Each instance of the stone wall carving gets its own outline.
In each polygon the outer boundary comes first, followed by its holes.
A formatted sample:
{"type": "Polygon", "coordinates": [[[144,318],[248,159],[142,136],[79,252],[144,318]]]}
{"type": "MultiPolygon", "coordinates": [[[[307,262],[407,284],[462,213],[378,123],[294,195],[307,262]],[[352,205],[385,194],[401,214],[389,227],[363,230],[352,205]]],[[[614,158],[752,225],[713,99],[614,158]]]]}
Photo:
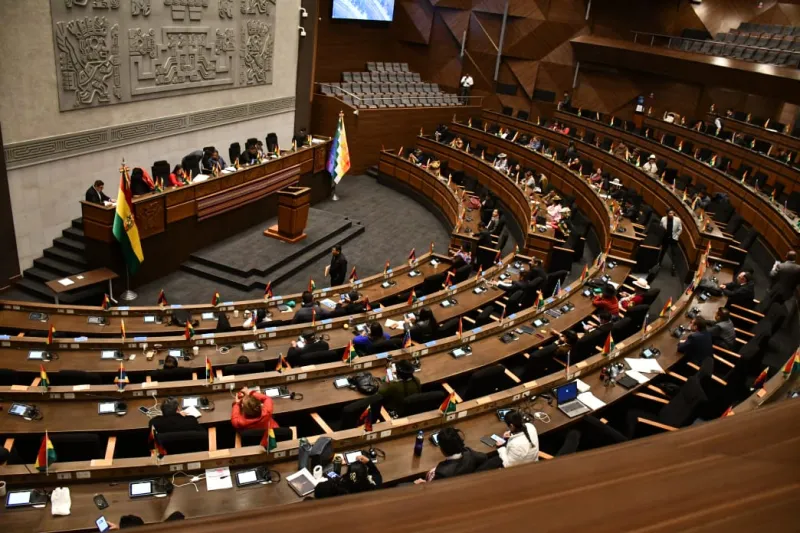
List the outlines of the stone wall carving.
{"type": "Polygon", "coordinates": [[[272,84],[276,0],[240,0],[240,10],[235,9],[235,0],[207,0],[75,0],[51,0],[60,110],[65,111],[213,90],[272,84]]]}

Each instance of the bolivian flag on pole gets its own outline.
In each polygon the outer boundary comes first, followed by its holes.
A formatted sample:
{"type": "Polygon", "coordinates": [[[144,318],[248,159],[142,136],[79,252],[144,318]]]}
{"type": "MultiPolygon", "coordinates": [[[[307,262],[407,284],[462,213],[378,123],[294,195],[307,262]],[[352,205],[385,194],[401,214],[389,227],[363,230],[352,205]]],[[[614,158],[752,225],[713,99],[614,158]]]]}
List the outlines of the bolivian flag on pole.
{"type": "Polygon", "coordinates": [[[261,446],[265,448],[268,452],[271,451],[277,447],[277,441],[273,429],[269,428],[264,434],[260,443],[261,446]]]}
{"type": "Polygon", "coordinates": [[[343,121],[344,113],[340,111],[338,122],[337,129],[333,138],[327,165],[327,170],[330,174],[335,184],[337,185],[350,168],[351,165],[348,146],[346,137],[345,126],[343,121]]]}
{"type": "Polygon", "coordinates": [[[134,218],[132,204],[132,195],[130,187],[130,179],[128,173],[129,168],[122,162],[120,184],[116,207],[116,213],[113,225],[113,235],[120,243],[127,268],[130,274],[134,274],[144,259],[137,226],[134,218]]]}
{"type": "Polygon", "coordinates": [[[35,468],[40,471],[46,471],[49,475],[49,466],[54,463],[57,459],[55,450],[51,440],[50,440],[47,432],[46,432],[41,444],[35,463],[35,468]]]}

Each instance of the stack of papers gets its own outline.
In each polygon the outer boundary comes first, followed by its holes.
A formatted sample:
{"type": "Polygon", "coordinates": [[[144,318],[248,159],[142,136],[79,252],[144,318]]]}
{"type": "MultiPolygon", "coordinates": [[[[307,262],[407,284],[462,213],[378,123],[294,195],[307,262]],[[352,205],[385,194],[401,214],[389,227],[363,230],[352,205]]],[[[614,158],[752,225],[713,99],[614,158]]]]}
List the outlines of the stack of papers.
{"type": "Polygon", "coordinates": [[[195,407],[194,406],[190,406],[190,407],[183,409],[183,413],[184,413],[188,416],[192,416],[196,418],[200,418],[202,415],[200,411],[195,407]]]}
{"type": "Polygon", "coordinates": [[[641,373],[664,373],[663,369],[655,359],[631,358],[625,358],[626,362],[632,370],[641,373]]]}
{"type": "Polygon", "coordinates": [[[640,385],[641,384],[645,383],[651,379],[646,376],[635,370],[626,370],[626,375],[637,381],[640,385]]]}
{"type": "Polygon", "coordinates": [[[579,393],[581,393],[588,392],[591,388],[590,386],[581,380],[576,378],[576,382],[579,393]]]}
{"type": "Polygon", "coordinates": [[[208,180],[209,176],[204,174],[198,174],[192,179],[192,183],[199,183],[208,180]]]}
{"type": "Polygon", "coordinates": [[[229,467],[224,467],[222,468],[207,469],[206,473],[207,491],[226,489],[232,488],[233,485],[229,467]]]}
{"type": "Polygon", "coordinates": [[[65,278],[60,280],[59,279],[58,283],[64,286],[69,286],[73,284],[75,282],[68,278],[65,278]]]}
{"type": "Polygon", "coordinates": [[[593,393],[589,392],[585,392],[578,395],[577,398],[579,401],[594,411],[605,406],[607,404],[596,397],[593,393]]]}
{"type": "Polygon", "coordinates": [[[400,321],[396,321],[391,319],[387,319],[385,323],[385,327],[389,329],[402,329],[404,325],[404,323],[400,321]]]}

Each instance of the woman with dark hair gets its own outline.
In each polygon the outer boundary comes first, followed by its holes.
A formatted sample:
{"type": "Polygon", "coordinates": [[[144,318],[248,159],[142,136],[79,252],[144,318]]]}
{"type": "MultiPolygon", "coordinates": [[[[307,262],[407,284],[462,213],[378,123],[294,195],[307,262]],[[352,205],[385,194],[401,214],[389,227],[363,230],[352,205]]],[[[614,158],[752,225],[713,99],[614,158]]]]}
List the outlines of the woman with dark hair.
{"type": "Polygon", "coordinates": [[[169,176],[170,185],[177,187],[183,186],[189,183],[189,181],[183,168],[181,164],[176,164],[172,172],[169,176]]]}
{"type": "Polygon", "coordinates": [[[410,334],[412,339],[417,342],[424,342],[435,335],[438,330],[439,325],[431,309],[427,307],[423,307],[419,312],[417,317],[414,319],[407,319],[411,321],[410,334]]]}
{"type": "Polygon", "coordinates": [[[422,392],[421,383],[414,375],[415,370],[413,365],[407,360],[400,360],[395,364],[397,380],[389,382],[383,383],[378,392],[383,398],[383,404],[387,410],[397,412],[402,408],[403,402],[408,396],[422,392]]]}
{"type": "Polygon", "coordinates": [[[538,460],[539,446],[538,435],[534,425],[524,420],[522,413],[518,410],[512,410],[506,413],[504,420],[509,429],[503,436],[506,441],[504,445],[498,444],[498,454],[502,462],[503,467],[506,468],[516,465],[536,461],[538,460]]]}
{"type": "Polygon", "coordinates": [[[439,463],[436,467],[428,472],[425,479],[416,479],[414,484],[429,482],[435,479],[445,479],[475,472],[487,462],[487,455],[473,450],[465,446],[462,438],[457,429],[448,426],[442,429],[439,433],[438,439],[440,452],[444,455],[445,459],[439,463]]]}
{"type": "Polygon", "coordinates": [[[570,330],[567,330],[560,333],[552,329],[552,333],[558,336],[556,355],[560,357],[565,358],[570,351],[577,343],[579,339],[576,333],[570,330]]]}
{"type": "Polygon", "coordinates": [[[367,335],[358,335],[353,340],[353,345],[359,350],[367,350],[375,343],[381,340],[390,338],[389,334],[384,332],[380,322],[372,322],[369,326],[369,331],[367,335]]]}
{"type": "Polygon", "coordinates": [[[130,187],[132,195],[134,196],[146,194],[154,190],[154,184],[150,176],[141,168],[137,167],[131,172],[130,187]]]}

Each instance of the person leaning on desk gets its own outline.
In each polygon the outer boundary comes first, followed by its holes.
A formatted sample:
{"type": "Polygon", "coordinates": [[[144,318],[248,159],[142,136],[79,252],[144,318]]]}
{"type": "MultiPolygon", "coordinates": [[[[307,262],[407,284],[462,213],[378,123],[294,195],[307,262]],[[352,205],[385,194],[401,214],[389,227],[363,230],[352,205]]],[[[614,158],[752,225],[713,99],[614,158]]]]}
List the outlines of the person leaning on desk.
{"type": "Polygon", "coordinates": [[[96,180],[93,185],[93,186],[88,189],[85,194],[85,201],[88,202],[100,205],[104,205],[106,203],[113,203],[112,199],[103,193],[104,183],[102,180],[96,180]]]}
{"type": "Polygon", "coordinates": [[[435,468],[429,471],[424,479],[418,479],[413,482],[416,484],[424,483],[439,479],[446,479],[476,472],[487,462],[488,458],[486,454],[478,452],[466,447],[457,430],[451,427],[445,427],[439,432],[438,437],[439,448],[445,459],[438,464],[435,468]]]}
{"type": "Polygon", "coordinates": [[[149,425],[154,428],[158,434],[162,434],[171,432],[194,431],[204,431],[195,417],[188,415],[181,411],[179,401],[173,397],[169,397],[161,404],[161,415],[157,416],[150,420],[149,425]]]}
{"type": "Polygon", "coordinates": [[[247,387],[243,387],[237,394],[236,400],[232,403],[231,422],[232,426],[238,431],[250,429],[261,429],[265,430],[278,428],[279,427],[272,417],[274,409],[273,400],[266,395],[256,391],[250,391],[247,387]]]}

